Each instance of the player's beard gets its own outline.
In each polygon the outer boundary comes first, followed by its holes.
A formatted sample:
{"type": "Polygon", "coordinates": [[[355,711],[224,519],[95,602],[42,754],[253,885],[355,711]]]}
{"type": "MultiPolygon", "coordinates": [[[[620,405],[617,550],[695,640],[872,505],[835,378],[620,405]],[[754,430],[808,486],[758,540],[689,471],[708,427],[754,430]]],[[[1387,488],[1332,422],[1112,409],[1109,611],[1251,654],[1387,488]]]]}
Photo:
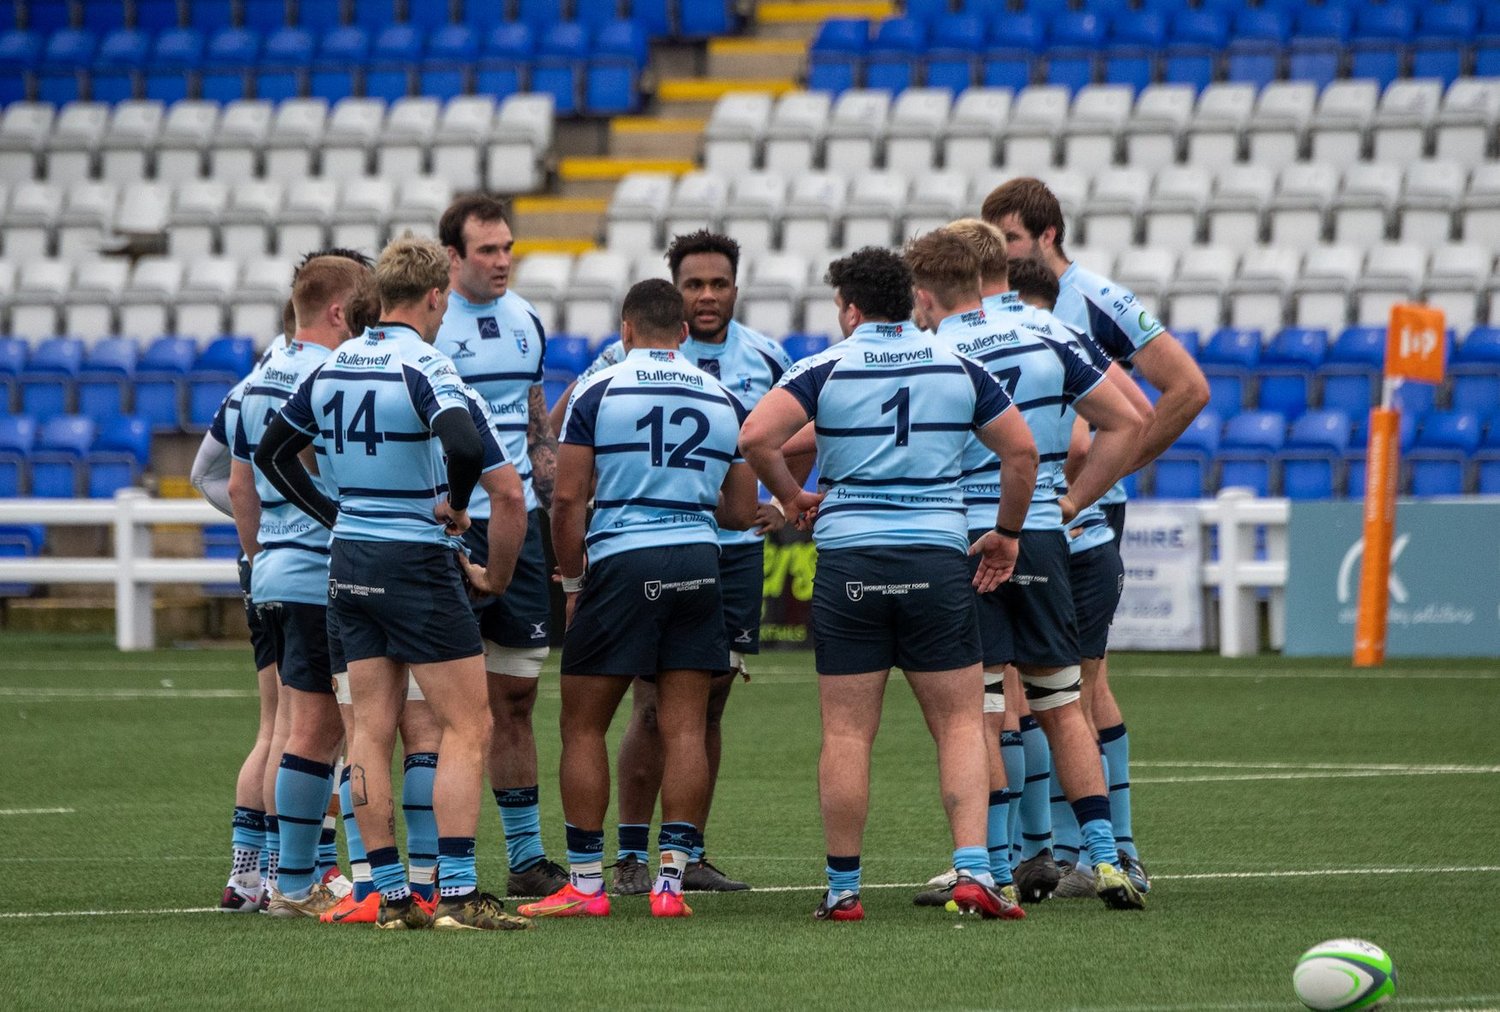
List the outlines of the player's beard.
{"type": "Polygon", "coordinates": [[[689,339],[705,343],[718,343],[726,337],[730,317],[727,313],[719,317],[721,322],[712,329],[706,330],[696,325],[696,316],[688,320],[689,339]]]}

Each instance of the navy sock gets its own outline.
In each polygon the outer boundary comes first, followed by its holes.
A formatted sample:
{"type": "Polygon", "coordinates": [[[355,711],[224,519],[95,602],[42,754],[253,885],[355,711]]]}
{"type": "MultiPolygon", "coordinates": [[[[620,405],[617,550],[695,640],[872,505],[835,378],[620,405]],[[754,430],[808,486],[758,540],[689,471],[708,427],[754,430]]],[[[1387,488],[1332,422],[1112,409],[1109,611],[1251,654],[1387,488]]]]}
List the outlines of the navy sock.
{"type": "Polygon", "coordinates": [[[861,857],[857,854],[850,856],[826,855],[826,872],[828,883],[829,901],[834,900],[843,892],[859,893],[861,884],[861,857]]]}
{"type": "Polygon", "coordinates": [[[1118,865],[1118,856],[1109,819],[1109,801],[1105,795],[1093,795],[1078,799],[1072,803],[1071,807],[1081,832],[1081,837],[1085,852],[1080,858],[1080,863],[1085,860],[1092,865],[1105,864],[1118,865]]]}
{"type": "Polygon", "coordinates": [[[603,886],[603,873],[602,869],[604,845],[604,830],[587,830],[565,823],[565,834],[571,881],[576,889],[591,894],[600,891],[603,886]]]}
{"type": "Polygon", "coordinates": [[[332,788],[333,769],[331,765],[285,752],[282,757],[276,780],[276,799],[281,841],[277,889],[284,894],[293,897],[304,895],[314,884],[317,859],[317,847],[324,815],[332,788]]]}
{"type": "Polygon", "coordinates": [[[521,872],[529,869],[545,859],[545,855],[541,840],[541,824],[539,812],[539,787],[534,785],[527,787],[494,789],[493,794],[500,811],[504,833],[510,871],[521,872]]]}
{"type": "Polygon", "coordinates": [[[617,827],[618,848],[616,861],[621,861],[633,855],[639,863],[647,863],[649,859],[649,824],[634,824],[620,823],[617,827]]]}
{"type": "Polygon", "coordinates": [[[408,754],[403,762],[402,809],[406,827],[411,892],[426,900],[432,900],[436,890],[438,867],[438,831],[432,803],[433,786],[438,758],[436,753],[425,752],[408,754]]]}

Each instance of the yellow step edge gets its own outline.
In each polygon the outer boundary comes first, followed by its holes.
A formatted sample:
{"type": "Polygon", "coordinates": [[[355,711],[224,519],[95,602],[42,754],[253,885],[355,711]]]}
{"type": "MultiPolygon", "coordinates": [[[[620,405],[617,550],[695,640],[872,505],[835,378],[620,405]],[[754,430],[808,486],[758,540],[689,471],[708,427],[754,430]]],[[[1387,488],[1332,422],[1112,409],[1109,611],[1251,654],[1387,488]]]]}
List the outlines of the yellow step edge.
{"type": "Polygon", "coordinates": [[[604,181],[618,179],[631,172],[653,172],[680,174],[692,171],[696,168],[695,162],[678,159],[648,159],[589,157],[569,157],[561,160],[559,167],[559,177],[565,181],[604,181]]]}
{"type": "Polygon", "coordinates": [[[670,133],[693,134],[700,133],[705,129],[707,121],[702,118],[664,118],[645,116],[614,117],[610,122],[610,128],[612,132],[624,134],[659,134],[670,133]]]}
{"type": "Polygon", "coordinates": [[[518,197],[514,200],[513,209],[520,214],[567,213],[604,213],[608,208],[608,200],[603,198],[587,198],[542,196],[540,197],[518,197]]]}
{"type": "Polygon", "coordinates": [[[579,255],[597,250],[599,244],[592,238],[517,238],[513,251],[516,256],[545,253],[579,255]]]}
{"type": "Polygon", "coordinates": [[[799,84],[795,80],[788,78],[674,78],[661,80],[658,85],[657,96],[659,101],[700,102],[715,101],[727,94],[735,92],[758,92],[778,95],[799,89],[799,84]]]}
{"type": "Polygon", "coordinates": [[[762,24],[797,24],[822,21],[832,18],[861,18],[878,19],[894,17],[896,13],[895,5],[889,0],[827,0],[823,2],[789,2],[785,0],[776,0],[758,4],[755,19],[762,24]]]}
{"type": "Polygon", "coordinates": [[[801,55],[807,51],[807,42],[796,39],[766,39],[747,37],[717,37],[709,40],[708,51],[710,55],[747,55],[786,56],[801,55]]]}

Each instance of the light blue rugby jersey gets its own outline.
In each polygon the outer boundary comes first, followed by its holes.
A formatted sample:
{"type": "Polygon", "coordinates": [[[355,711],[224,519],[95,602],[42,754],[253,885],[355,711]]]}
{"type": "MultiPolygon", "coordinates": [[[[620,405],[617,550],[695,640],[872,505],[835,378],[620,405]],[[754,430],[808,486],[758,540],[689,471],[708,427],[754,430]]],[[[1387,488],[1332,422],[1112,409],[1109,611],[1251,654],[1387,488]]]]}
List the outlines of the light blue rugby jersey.
{"type": "MultiPolygon", "coordinates": [[[[282,414],[297,430],[315,437],[325,479],[338,489],[339,513],[333,537],[351,540],[430,543],[459,548],[460,540],[447,536],[432,514],[446,479],[440,455],[432,449],[431,421],[442,411],[457,407],[473,416],[474,411],[451,360],[430,346],[408,325],[382,323],[344,344],[297,388],[282,414]]],[[[488,428],[481,428],[485,472],[507,463],[503,451],[488,428]]]]}
{"type": "MultiPolygon", "coordinates": [[[[1130,290],[1102,276],[1086,270],[1073,262],[1059,279],[1059,295],[1053,313],[1065,323],[1089,335],[1112,361],[1128,362],[1147,343],[1165,332],[1165,326],[1141,304],[1130,290]]],[[[1101,505],[1124,503],[1127,498],[1123,486],[1118,482],[1098,500],[1101,505]]]]}
{"type": "MultiPolygon", "coordinates": [[[[316,604],[327,603],[329,548],[329,532],[315,520],[284,499],[258,468],[254,468],[255,487],[261,502],[259,541],[262,551],[253,564],[251,579],[251,597],[259,602],[286,601],[316,604]]],[[[267,427],[306,378],[331,355],[330,349],[320,345],[298,342],[275,344],[266,358],[247,378],[231,446],[234,459],[250,464],[267,427]]],[[[313,478],[325,495],[335,495],[327,480],[320,475],[313,478]]]]}
{"type": "MultiPolygon", "coordinates": [[[[1063,472],[1075,413],[1072,403],[1092,391],[1106,377],[1069,346],[1036,333],[1003,313],[999,296],[984,300],[984,312],[950,317],[941,322],[937,334],[952,340],[956,351],[981,363],[997,379],[1023,415],[1036,443],[1039,461],[1035,488],[1024,526],[1033,530],[1055,530],[1061,528],[1061,513],[1056,501],[1067,489],[1063,472]]],[[[986,529],[994,526],[1000,495],[1001,460],[972,435],[964,452],[961,483],[970,529],[986,529]]]]}
{"type": "Polygon", "coordinates": [[[434,346],[451,359],[460,376],[486,400],[507,458],[513,463],[522,479],[528,511],[539,506],[533,488],[527,441],[530,388],[542,381],[546,336],[534,306],[509,289],[502,297],[487,303],[471,303],[455,291],[450,291],[448,306],[434,346]]]}
{"type": "MultiPolygon", "coordinates": [[[[470,413],[478,429],[488,428],[503,449],[504,443],[500,430],[485,398],[474,387],[463,383],[461,389],[469,403],[470,413]]],[[[468,510],[471,521],[476,524],[487,520],[492,516],[488,494],[480,485],[475,487],[468,510]]],[[[439,479],[438,489],[440,495],[446,495],[448,488],[446,480],[446,459],[440,441],[434,439],[431,444],[436,459],[439,479]]]]}
{"type": "Polygon", "coordinates": [[[950,336],[922,333],[902,324],[867,323],[829,350],[796,363],[781,382],[814,421],[822,484],[827,490],[812,533],[819,549],[923,545],[968,551],[968,526],[960,482],[963,451],[972,431],[989,423],[1011,406],[1011,399],[980,364],[957,353],[950,336]]]}
{"type": "Polygon", "coordinates": [[[591,563],[618,553],[666,545],[718,543],[715,512],[728,468],[738,459],[739,430],[746,410],[717,380],[674,350],[638,348],[630,351],[620,363],[601,369],[578,384],[567,408],[561,442],[594,448],[596,485],[586,545],[591,563]]]}
{"type": "MultiPolygon", "coordinates": [[[[717,344],[687,338],[681,346],[680,352],[689,362],[718,379],[749,412],[792,366],[790,358],[778,343],[732,320],[725,341],[717,344]]],[[[604,347],[595,361],[579,378],[581,382],[599,370],[622,360],[624,356],[623,344],[617,340],[604,347]]],[[[747,531],[721,530],[718,535],[721,545],[754,545],[763,539],[752,529],[747,531]]]]}

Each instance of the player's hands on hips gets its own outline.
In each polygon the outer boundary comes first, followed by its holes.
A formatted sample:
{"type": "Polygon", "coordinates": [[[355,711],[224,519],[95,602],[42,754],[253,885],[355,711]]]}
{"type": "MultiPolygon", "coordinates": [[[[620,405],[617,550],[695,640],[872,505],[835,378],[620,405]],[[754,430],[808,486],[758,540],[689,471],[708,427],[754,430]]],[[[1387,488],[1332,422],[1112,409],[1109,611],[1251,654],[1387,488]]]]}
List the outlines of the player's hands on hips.
{"type": "Polygon", "coordinates": [[[454,510],[446,499],[435,504],[433,512],[436,519],[443,524],[445,533],[454,536],[462,535],[471,525],[467,510],[454,510]]]}
{"type": "Polygon", "coordinates": [[[798,530],[807,531],[812,529],[818,514],[819,507],[824,498],[824,493],[814,493],[803,490],[790,502],[783,501],[782,505],[786,519],[798,530]]]}
{"type": "Polygon", "coordinates": [[[1076,506],[1068,495],[1063,495],[1058,500],[1058,504],[1061,511],[1062,521],[1066,524],[1076,517],[1079,512],[1076,506]]]}
{"type": "Polygon", "coordinates": [[[469,589],[471,598],[476,600],[488,596],[497,596],[501,591],[490,586],[487,570],[471,561],[463,552],[457,553],[465,581],[469,589]]]}
{"type": "Polygon", "coordinates": [[[764,536],[780,530],[785,526],[786,518],[776,505],[766,502],[759,502],[757,506],[755,523],[753,529],[756,533],[764,536]]]}
{"type": "Polygon", "coordinates": [[[1004,536],[995,531],[988,531],[971,545],[969,555],[981,555],[978,568],[972,582],[974,587],[981,593],[986,593],[995,589],[1010,578],[1014,569],[1019,549],[1019,539],[1004,536]]]}

